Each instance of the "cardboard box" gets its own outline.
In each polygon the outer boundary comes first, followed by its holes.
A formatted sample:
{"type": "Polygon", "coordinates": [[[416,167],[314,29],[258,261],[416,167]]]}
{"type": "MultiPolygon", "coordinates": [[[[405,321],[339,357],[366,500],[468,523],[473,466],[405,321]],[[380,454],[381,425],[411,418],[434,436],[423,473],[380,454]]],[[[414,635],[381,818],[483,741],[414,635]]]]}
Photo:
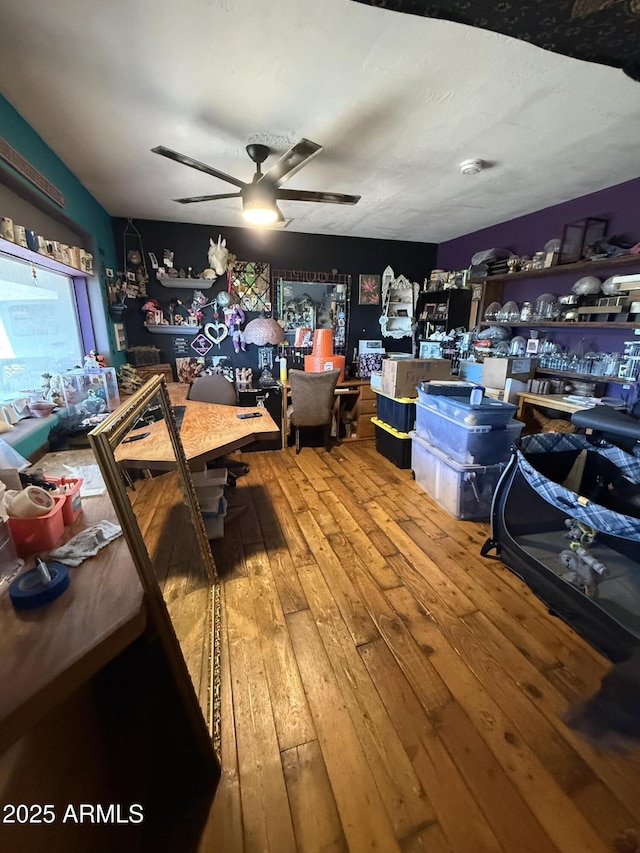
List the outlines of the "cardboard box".
{"type": "Polygon", "coordinates": [[[418,396],[416,388],[422,380],[436,380],[451,379],[451,362],[447,359],[387,359],[383,361],[381,392],[387,396],[397,398],[413,398],[418,396]]]}
{"type": "Polygon", "coordinates": [[[480,384],[487,388],[498,389],[504,389],[507,379],[516,379],[520,381],[525,381],[534,376],[537,360],[530,358],[506,357],[504,358],[487,358],[483,363],[462,361],[460,367],[460,378],[480,384]]]}
{"type": "Polygon", "coordinates": [[[483,378],[483,385],[487,387],[504,389],[506,380],[510,378],[517,379],[523,381],[533,377],[537,363],[537,359],[527,358],[505,357],[507,358],[490,358],[484,361],[483,378]]]}

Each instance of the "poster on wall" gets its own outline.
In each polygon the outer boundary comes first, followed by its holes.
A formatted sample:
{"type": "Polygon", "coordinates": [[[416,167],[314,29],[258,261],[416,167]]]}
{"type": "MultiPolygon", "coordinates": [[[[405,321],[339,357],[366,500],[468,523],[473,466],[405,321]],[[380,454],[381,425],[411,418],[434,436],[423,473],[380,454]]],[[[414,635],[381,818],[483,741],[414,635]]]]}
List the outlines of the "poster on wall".
{"type": "Polygon", "coordinates": [[[380,275],[359,275],[359,305],[380,305],[381,279],[380,275]]]}
{"type": "Polygon", "coordinates": [[[179,383],[190,383],[204,371],[205,365],[205,357],[189,357],[187,358],[176,358],[176,370],[179,383]]]}

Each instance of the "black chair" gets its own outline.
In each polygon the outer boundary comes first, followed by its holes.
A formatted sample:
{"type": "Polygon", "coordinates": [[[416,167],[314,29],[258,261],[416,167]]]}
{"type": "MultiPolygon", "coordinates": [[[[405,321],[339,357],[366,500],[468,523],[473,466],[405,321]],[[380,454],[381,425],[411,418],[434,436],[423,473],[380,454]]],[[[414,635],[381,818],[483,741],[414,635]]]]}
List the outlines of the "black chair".
{"type": "Polygon", "coordinates": [[[237,393],[234,384],[228,380],[221,374],[214,374],[197,377],[190,386],[187,396],[188,400],[226,405],[237,406],[238,402],[237,397],[237,393]]]}

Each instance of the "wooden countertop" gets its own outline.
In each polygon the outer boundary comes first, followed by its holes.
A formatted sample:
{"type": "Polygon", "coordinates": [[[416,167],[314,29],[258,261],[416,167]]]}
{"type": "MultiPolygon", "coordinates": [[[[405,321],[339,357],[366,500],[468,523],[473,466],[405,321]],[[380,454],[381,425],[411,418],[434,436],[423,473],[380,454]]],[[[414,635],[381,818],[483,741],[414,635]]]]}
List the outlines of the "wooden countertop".
{"type": "MultiPolygon", "coordinates": [[[[52,603],[30,611],[17,611],[10,602],[7,584],[0,586],[0,743],[0,754],[54,706],[116,656],[144,631],[146,620],[143,591],[125,539],[121,536],[76,568],[70,568],[71,582],[69,589],[52,603]]],[[[118,521],[107,493],[100,497],[84,498],[82,502],[83,512],[73,525],[66,527],[61,544],[85,528],[101,520],[118,521]]],[[[26,561],[25,569],[34,566],[31,558],[26,561]]]]}
{"type": "MultiPolygon", "coordinates": [[[[216,458],[247,445],[260,438],[269,438],[281,431],[265,407],[239,407],[186,400],[188,385],[171,382],[168,387],[172,405],[184,405],[186,409],[179,432],[189,467],[195,470],[203,467],[207,460],[216,458]],[[237,417],[239,413],[245,414],[258,413],[260,417],[241,419],[237,417]]],[[[175,467],[175,455],[164,423],[160,421],[132,432],[131,435],[149,433],[148,437],[119,446],[116,452],[117,461],[133,466],[168,470],[175,467]]]]}

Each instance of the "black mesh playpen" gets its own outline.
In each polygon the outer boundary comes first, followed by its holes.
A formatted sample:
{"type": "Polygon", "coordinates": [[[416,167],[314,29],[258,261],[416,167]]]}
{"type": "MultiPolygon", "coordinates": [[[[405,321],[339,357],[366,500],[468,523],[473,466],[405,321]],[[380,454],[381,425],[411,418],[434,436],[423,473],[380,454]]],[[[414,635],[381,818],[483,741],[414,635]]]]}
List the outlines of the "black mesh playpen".
{"type": "Polygon", "coordinates": [[[640,645],[640,455],[634,455],[640,447],[634,438],[629,444],[632,452],[590,436],[578,434],[543,433],[523,437],[512,456],[496,488],[491,513],[492,534],[483,547],[482,556],[496,556],[525,582],[547,605],[551,613],[560,617],[614,661],[626,659],[634,647],[640,645]]]}

